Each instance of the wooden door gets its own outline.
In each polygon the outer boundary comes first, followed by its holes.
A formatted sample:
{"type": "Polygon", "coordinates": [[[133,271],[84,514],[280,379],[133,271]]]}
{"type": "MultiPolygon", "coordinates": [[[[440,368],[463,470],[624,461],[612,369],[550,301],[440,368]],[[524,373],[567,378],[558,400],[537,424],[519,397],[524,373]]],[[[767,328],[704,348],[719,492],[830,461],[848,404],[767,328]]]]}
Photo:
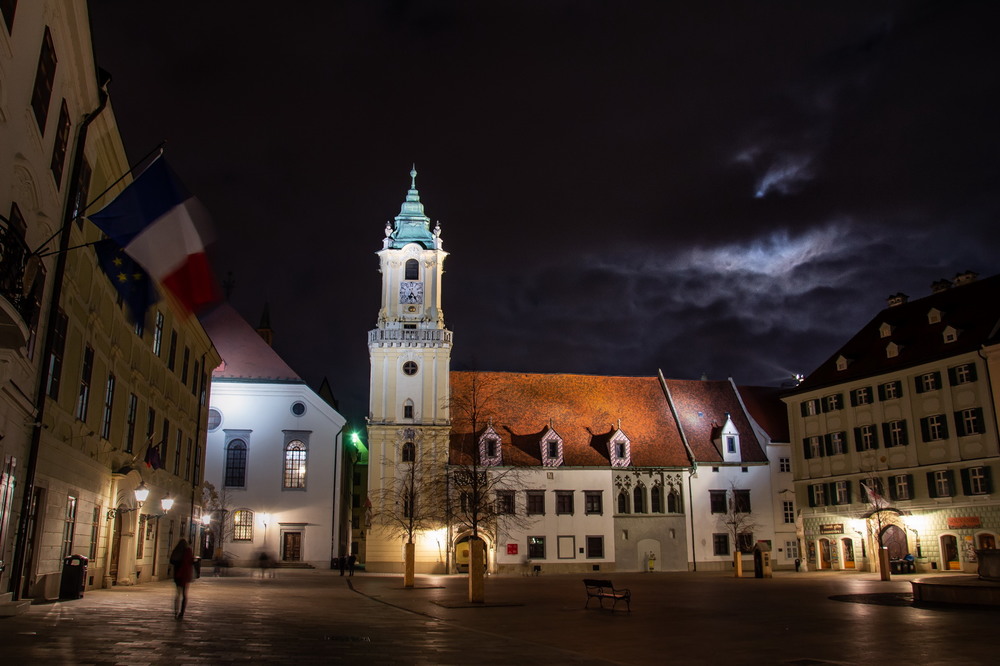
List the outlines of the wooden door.
{"type": "Polygon", "coordinates": [[[296,562],[301,561],[301,532],[284,532],[282,536],[282,560],[288,562],[296,562]]]}

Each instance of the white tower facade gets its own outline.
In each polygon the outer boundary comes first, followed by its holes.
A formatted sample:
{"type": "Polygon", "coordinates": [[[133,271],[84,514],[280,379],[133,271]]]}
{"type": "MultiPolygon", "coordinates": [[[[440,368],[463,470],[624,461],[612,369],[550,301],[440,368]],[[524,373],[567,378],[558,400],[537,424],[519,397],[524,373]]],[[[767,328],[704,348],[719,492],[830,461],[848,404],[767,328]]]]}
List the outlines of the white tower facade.
{"type": "MultiPolygon", "coordinates": [[[[386,225],[382,249],[377,252],[382,280],[381,301],[376,327],[367,334],[370,359],[370,407],[368,416],[369,472],[369,496],[374,514],[381,511],[382,488],[396,479],[396,466],[412,462],[415,449],[420,460],[446,463],[450,428],[449,405],[449,380],[452,334],[445,326],[442,304],[443,263],[447,255],[443,248],[439,224],[432,231],[416,188],[416,169],[410,171],[411,184],[399,214],[386,225]]],[[[368,531],[366,568],[371,571],[402,571],[403,541],[380,532],[377,519],[368,531]]],[[[440,535],[421,535],[416,544],[416,571],[441,572],[445,571],[447,546],[440,535]]]]}

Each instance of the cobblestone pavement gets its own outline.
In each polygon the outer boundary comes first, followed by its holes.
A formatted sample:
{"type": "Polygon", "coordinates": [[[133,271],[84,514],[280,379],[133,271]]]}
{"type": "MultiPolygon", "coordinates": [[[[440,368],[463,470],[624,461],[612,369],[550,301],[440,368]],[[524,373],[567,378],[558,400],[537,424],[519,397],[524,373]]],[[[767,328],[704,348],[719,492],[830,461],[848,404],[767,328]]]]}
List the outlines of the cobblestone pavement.
{"type": "Polygon", "coordinates": [[[264,663],[493,664],[657,664],[669,661],[686,664],[809,664],[840,663],[995,664],[995,633],[1000,611],[989,609],[917,609],[908,603],[909,577],[901,576],[886,584],[870,574],[777,574],[774,579],[735,579],[723,574],[607,574],[617,585],[633,589],[632,613],[584,610],[583,575],[489,578],[486,606],[472,607],[464,603],[465,577],[418,576],[416,589],[403,590],[399,576],[360,575],[342,578],[331,571],[286,570],[264,580],[240,569],[237,576],[203,578],[192,584],[190,605],[183,621],[172,619],[173,583],[167,582],[87,592],[83,599],[34,606],[24,615],[0,620],[0,650],[4,664],[222,664],[251,661],[264,663]]]}

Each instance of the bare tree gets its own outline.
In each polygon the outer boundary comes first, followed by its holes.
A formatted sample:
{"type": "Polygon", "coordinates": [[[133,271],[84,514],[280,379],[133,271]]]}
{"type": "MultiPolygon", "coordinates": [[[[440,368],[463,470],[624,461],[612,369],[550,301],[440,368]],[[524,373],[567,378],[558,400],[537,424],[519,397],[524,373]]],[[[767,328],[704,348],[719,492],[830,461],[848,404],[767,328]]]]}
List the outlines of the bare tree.
{"type": "Polygon", "coordinates": [[[740,488],[736,480],[731,480],[729,490],[727,494],[727,511],[719,517],[720,524],[729,534],[734,545],[734,565],[736,577],[742,577],[742,555],[753,551],[753,531],[758,528],[758,523],[752,511],[750,500],[750,491],[740,488]]]}
{"type": "Polygon", "coordinates": [[[410,441],[416,438],[405,438],[400,454],[401,460],[398,464],[394,461],[384,466],[395,470],[396,474],[382,480],[382,487],[376,494],[376,509],[371,520],[390,536],[404,540],[404,587],[413,587],[415,575],[415,539],[419,532],[434,530],[444,525],[446,520],[445,469],[442,463],[418,441],[410,441]]]}
{"type": "MultiPolygon", "coordinates": [[[[862,465],[863,476],[859,483],[862,502],[865,506],[865,510],[861,517],[870,532],[872,540],[877,547],[877,557],[880,579],[884,581],[890,580],[890,560],[888,551],[884,543],[884,537],[885,529],[891,524],[895,524],[893,518],[898,514],[890,509],[890,503],[885,499],[882,484],[882,480],[878,473],[877,466],[873,463],[867,469],[862,465]]],[[[870,538],[866,533],[863,538],[870,538]]]]}
{"type": "Polygon", "coordinates": [[[201,485],[201,497],[203,509],[211,516],[210,528],[214,534],[215,542],[211,557],[215,560],[221,560],[225,558],[224,549],[225,542],[232,539],[234,513],[231,508],[231,498],[228,490],[225,486],[218,490],[210,481],[203,481],[201,485]]]}

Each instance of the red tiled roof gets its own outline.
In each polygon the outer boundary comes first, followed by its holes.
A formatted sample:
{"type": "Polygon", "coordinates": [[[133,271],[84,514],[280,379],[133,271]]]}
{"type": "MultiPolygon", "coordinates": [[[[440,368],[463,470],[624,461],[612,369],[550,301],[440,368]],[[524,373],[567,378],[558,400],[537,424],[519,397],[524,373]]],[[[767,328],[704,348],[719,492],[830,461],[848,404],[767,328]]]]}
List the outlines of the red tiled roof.
{"type": "Polygon", "coordinates": [[[452,414],[453,421],[451,451],[452,463],[464,464],[478,437],[470,436],[471,425],[460,405],[468,403],[474,380],[478,383],[483,394],[490,396],[481,401],[477,429],[481,434],[491,416],[493,427],[501,438],[505,464],[536,466],[541,464],[540,441],[550,425],[563,440],[563,466],[608,466],[610,462],[607,443],[619,426],[631,443],[632,465],[642,467],[686,467],[690,464],[674,420],[658,380],[654,377],[614,377],[562,374],[531,374],[496,372],[456,372],[451,372],[452,414]]]}
{"type": "Polygon", "coordinates": [[[786,404],[779,398],[788,390],[776,387],[748,386],[739,386],[737,389],[750,415],[770,437],[772,442],[789,443],[789,424],[786,404]]]}
{"type": "Polygon", "coordinates": [[[947,289],[913,301],[884,309],[842,347],[807,377],[796,389],[796,393],[890,372],[974,351],[996,334],[995,328],[1000,320],[1000,275],[947,289]],[[959,330],[958,338],[952,343],[944,343],[943,332],[949,325],[959,330]],[[886,348],[890,341],[902,346],[897,356],[888,358],[886,348]],[[934,307],[942,313],[940,323],[929,323],[928,313],[934,307]],[[892,327],[891,336],[883,338],[879,333],[884,322],[892,327]],[[842,355],[849,361],[845,370],[837,370],[837,359],[842,355]]]}
{"type": "Polygon", "coordinates": [[[723,462],[723,456],[718,444],[714,441],[719,437],[719,431],[725,424],[728,412],[740,436],[741,462],[766,462],[766,454],[742,408],[731,381],[683,380],[667,380],[667,385],[680,422],[696,460],[704,463],[723,462]]]}
{"type": "Polygon", "coordinates": [[[250,381],[267,381],[289,383],[303,383],[303,381],[235,310],[227,304],[223,304],[200,318],[201,322],[223,360],[221,365],[213,371],[212,379],[236,379],[250,381]]]}

